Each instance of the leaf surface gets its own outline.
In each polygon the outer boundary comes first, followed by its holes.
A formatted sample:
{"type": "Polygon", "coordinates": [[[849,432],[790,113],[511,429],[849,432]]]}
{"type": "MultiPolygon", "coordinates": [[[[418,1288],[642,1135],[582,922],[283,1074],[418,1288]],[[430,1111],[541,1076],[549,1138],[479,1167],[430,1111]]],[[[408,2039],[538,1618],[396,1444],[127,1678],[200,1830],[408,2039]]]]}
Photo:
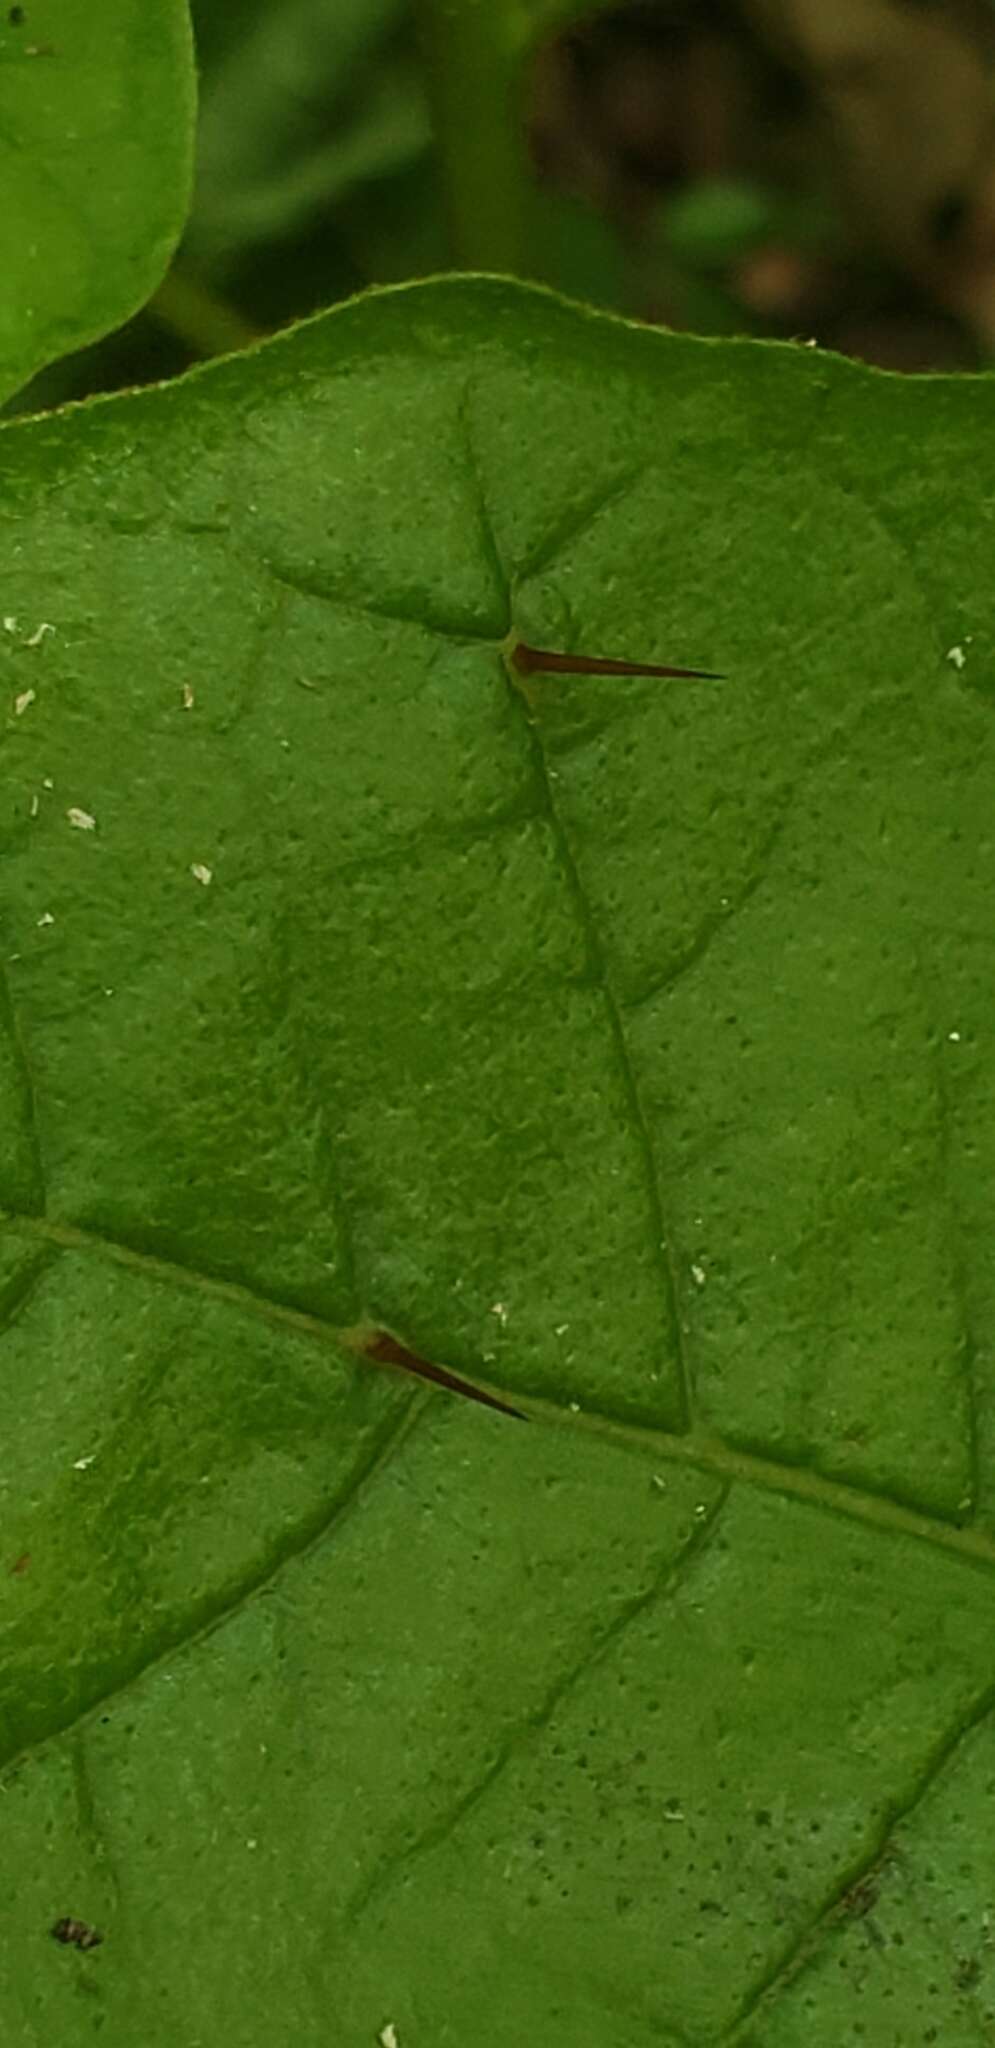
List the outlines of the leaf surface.
{"type": "Polygon", "coordinates": [[[0,400],[14,393],[42,366],[102,335],[136,311],[159,282],[182,228],[189,196],[194,98],[193,58],[186,0],[103,0],[92,8],[71,0],[29,0],[0,14],[0,168],[4,197],[0,228],[0,400]]]}
{"type": "Polygon", "coordinates": [[[535,291],[473,280],[378,294],[180,384],[5,430],[3,865],[3,1490],[4,2040],[162,2043],[375,2043],[618,2048],[978,2040],[992,2023],[993,1502],[992,626],[987,382],[892,379],[799,350],[678,340],[579,312],[535,291]],[[516,638],[533,645],[725,671],[722,683],[512,674],[505,652],[516,638]],[[425,1389],[356,1355],[373,1326],[527,1412],[526,1424],[425,1389]],[[86,1953],[48,1939],[67,1914],[104,1933],[86,1953]]]}

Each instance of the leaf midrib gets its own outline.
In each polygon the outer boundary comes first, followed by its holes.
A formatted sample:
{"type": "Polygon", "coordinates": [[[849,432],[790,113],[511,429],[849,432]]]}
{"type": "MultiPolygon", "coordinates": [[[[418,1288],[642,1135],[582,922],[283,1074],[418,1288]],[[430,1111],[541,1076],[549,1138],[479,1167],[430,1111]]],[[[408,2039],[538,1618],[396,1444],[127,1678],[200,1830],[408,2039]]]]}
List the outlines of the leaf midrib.
{"type": "MultiPolygon", "coordinates": [[[[935,1517],[889,1497],[829,1478],[813,1469],[777,1461],[727,1443],[723,1438],[694,1427],[680,1434],[620,1420],[597,1409],[580,1412],[512,1386],[475,1379],[468,1383],[514,1402],[530,1420],[581,1428],[619,1446],[627,1446],[660,1463],[688,1466],[725,1481],[735,1481],[763,1493],[794,1499],[849,1521],[924,1543],[971,1566],[995,1571],[995,1534],[935,1517]]],[[[310,1312],[268,1299],[240,1283],[221,1279],[118,1242],[91,1230],[9,1210],[0,1210],[0,1224],[31,1244],[94,1256],[154,1277],[167,1285],[204,1293],[275,1327],[337,1351],[360,1368],[354,1329],[333,1324],[310,1312]]]]}

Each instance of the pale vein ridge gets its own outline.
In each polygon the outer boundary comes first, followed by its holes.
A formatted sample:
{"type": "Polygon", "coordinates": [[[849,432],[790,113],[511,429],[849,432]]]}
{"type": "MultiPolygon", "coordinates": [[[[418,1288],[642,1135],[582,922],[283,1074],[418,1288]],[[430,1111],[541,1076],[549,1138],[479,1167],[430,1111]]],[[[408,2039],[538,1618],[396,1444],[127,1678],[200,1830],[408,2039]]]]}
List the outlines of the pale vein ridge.
{"type": "Polygon", "coordinates": [[[663,995],[669,994],[702,963],[715,941],[744,909],[766,880],[772,855],[785,826],[786,811],[777,817],[758,849],[754,865],[741,884],[737,895],[726,904],[705,914],[695,935],[662,977],[643,989],[625,1004],[626,1016],[634,1015],[663,995]]]}
{"type": "Polygon", "coordinates": [[[533,578],[545,570],[555,558],[592,528],[605,510],[623,499],[647,473],[646,465],[630,464],[610,481],[598,483],[579,499],[575,497],[559,522],[551,525],[532,553],[522,565],[521,578],[533,578]]]}
{"type": "MultiPolygon", "coordinates": [[[[587,1429],[609,1441],[643,1451],[659,1462],[686,1465],[717,1478],[735,1480],[762,1493],[798,1499],[817,1509],[869,1527],[886,1529],[955,1556],[977,1567],[995,1569],[995,1533],[935,1517],[882,1494],[870,1493],[806,1467],[794,1466],[739,1448],[696,1428],[680,1433],[622,1421],[589,1408],[581,1418],[566,1413],[562,1405],[533,1397],[521,1389],[486,1383],[492,1392],[509,1395],[534,1420],[587,1429]]],[[[26,1238],[62,1250],[106,1258],[162,1284],[203,1293],[288,1333],[306,1337],[324,1349],[343,1347],[355,1362],[354,1332],[342,1330],[313,1313],[269,1300],[239,1283],[217,1279],[72,1225],[0,1210],[0,1222],[26,1238]]]]}
{"type": "MultiPolygon", "coordinates": [[[[629,1106],[631,1125],[642,1151],[654,1246],[654,1263],[663,1280],[663,1294],[674,1341],[682,1415],[685,1423],[692,1417],[692,1391],[680,1320],[680,1295],[670,1236],[665,1226],[664,1205],[648,1124],[624,1030],[621,1002],[612,983],[605,950],[581,881],[577,860],[556,799],[538,726],[527,717],[524,702],[519,701],[520,716],[524,719],[539,786],[563,872],[575,903],[593,968],[606,1006],[618,1067],[629,1106]]],[[[510,588],[487,511],[467,416],[468,392],[461,403],[461,418],[484,553],[501,576],[510,607],[510,588]]],[[[624,488],[624,477],[608,488],[608,501],[624,488]]],[[[604,494],[591,505],[588,516],[598,516],[604,494]]]]}
{"type": "Polygon", "coordinates": [[[457,407],[457,417],[464,448],[468,490],[475,517],[482,556],[496,592],[500,597],[503,611],[502,628],[505,634],[511,627],[511,594],[510,585],[487,506],[480,466],[475,453],[470,415],[473,399],[473,380],[468,378],[461,392],[457,407]]]}
{"type": "Polygon", "coordinates": [[[13,1051],[15,1067],[20,1079],[24,1125],[32,1161],[36,1199],[39,1210],[43,1213],[46,1205],[46,1179],[38,1124],[36,1092],[31,1064],[12,996],[6,965],[0,956],[0,1027],[5,1033],[13,1051]]]}
{"type": "MultiPolygon", "coordinates": [[[[951,1143],[953,1116],[949,1085],[940,1048],[939,1035],[936,1031],[931,1051],[931,1061],[939,1131],[939,1149],[944,1200],[950,1225],[948,1247],[960,1326],[960,1354],[966,1401],[968,1488],[971,1513],[977,1513],[981,1492],[981,1450],[978,1417],[977,1342],[970,1301],[968,1275],[962,1248],[969,1240],[969,1234],[963,1225],[952,1172],[951,1143]]],[[[924,987],[928,985],[921,961],[917,957],[917,965],[924,987]]]]}
{"type": "Polygon", "coordinates": [[[286,930],[281,923],[274,933],[274,948],[279,957],[275,981],[281,1020],[287,1029],[297,1080],[314,1120],[324,1196],[331,1211],[335,1233],[338,1262],[338,1276],[349,1299],[359,1307],[355,1251],[350,1219],[339,1177],[337,1155],[324,1092],[315,1086],[311,1064],[306,1055],[295,1007],[290,998],[292,979],[286,930]]]}
{"type": "Polygon", "coordinates": [[[642,1152],[654,1250],[654,1263],[662,1277],[664,1297],[674,1337],[682,1412],[686,1422],[692,1417],[692,1388],[680,1321],[679,1290],[671,1236],[666,1224],[662,1192],[650,1132],[624,1028],[622,1008],[609,971],[605,951],[582,884],[574,852],[553,789],[538,727],[528,724],[540,783],[545,792],[549,821],[562,868],[578,911],[597,981],[606,1009],[618,1066],[629,1108],[631,1126],[642,1152]]]}
{"type": "Polygon", "coordinates": [[[12,1330],[31,1305],[43,1278],[58,1260],[58,1253],[54,1248],[42,1245],[28,1254],[23,1263],[0,1291],[0,1337],[12,1330]]]}
{"type": "Polygon", "coordinates": [[[580,1660],[555,1677],[539,1707],[508,1735],[495,1759],[443,1816],[430,1824],[402,1854],[391,1853],[376,1864],[345,1909],[346,1920],[353,1925],[367,1909],[375,1896],[392,1885],[412,1864],[443,1842],[479,1804],[526,1745],[545,1732],[558,1708],[585,1676],[602,1664],[629,1627],[656,1601],[672,1599],[716,1530],[731,1488],[722,1486],[707,1512],[694,1523],[690,1535],[649,1586],[624,1603],[595,1643],[586,1649],[580,1660]]]}
{"type": "MultiPolygon", "coordinates": [[[[144,1680],[151,1673],[193,1648],[220,1628],[277,1578],[287,1565],[307,1555],[328,1537],[331,1531],[355,1511],[398,1452],[418,1422],[431,1397],[418,1393],[405,1407],[391,1427],[374,1440],[367,1460],[353,1472],[350,1488],[333,1500],[327,1513],[317,1526],[311,1518],[302,1528],[296,1528],[262,1570],[222,1601],[197,1627],[162,1644],[154,1654],[128,1671],[119,1683],[89,1700],[80,1711],[43,1730],[19,1752],[0,1760],[0,1770],[6,1770],[34,1751],[41,1743],[73,1735],[87,1727],[119,1697],[144,1680]]],[[[81,1788],[77,1775],[77,1797],[81,1788]]]]}
{"type": "Polygon", "coordinates": [[[897,1831],[909,1821],[932,1788],[954,1760],[958,1752],[995,1709],[995,1684],[989,1684],[967,1714],[937,1742],[905,1801],[891,1803],[870,1845],[857,1864],[849,1866],[811,1923],[796,1938],[787,1952],[748,1997],[748,2001],[719,2037],[719,2044],[733,2044],[762,2007],[768,2009],[813,1960],[845,1916],[847,1896],[887,1862],[897,1831]]]}
{"type": "Polygon", "coordinates": [[[93,1784],[86,1752],[86,1735],[84,1727],[77,1727],[73,1732],[70,1745],[70,1757],[76,1806],[76,1830],[93,1864],[104,1880],[116,1911],[120,1900],[120,1886],[118,1873],[111,1855],[109,1843],[100,1825],[93,1784]]]}
{"type": "MultiPolygon", "coordinates": [[[[525,724],[538,782],[564,874],[575,901],[591,961],[607,1010],[619,1070],[630,1109],[631,1122],[642,1152],[654,1245],[654,1263],[663,1280],[663,1293],[674,1338],[682,1416],[686,1423],[692,1416],[691,1386],[680,1321],[680,1296],[670,1237],[665,1225],[663,1200],[649,1129],[625,1035],[620,1001],[611,981],[605,951],[581,882],[575,854],[555,797],[539,730],[527,716],[523,702],[518,707],[525,724]]],[[[482,548],[505,590],[509,617],[511,610],[511,593],[488,511],[472,440],[468,411],[471,394],[468,386],[461,399],[460,416],[482,548]]],[[[609,498],[623,487],[623,480],[609,487],[609,498]]],[[[594,505],[592,515],[596,516],[600,501],[594,505]]]]}

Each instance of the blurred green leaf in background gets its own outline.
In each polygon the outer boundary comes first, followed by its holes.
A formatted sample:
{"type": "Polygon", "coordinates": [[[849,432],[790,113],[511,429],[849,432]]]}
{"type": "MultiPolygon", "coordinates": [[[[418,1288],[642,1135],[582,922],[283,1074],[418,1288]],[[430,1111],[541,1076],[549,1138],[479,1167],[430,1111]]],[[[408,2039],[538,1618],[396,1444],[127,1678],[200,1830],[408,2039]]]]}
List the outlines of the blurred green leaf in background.
{"type": "Polygon", "coordinates": [[[0,387],[0,399],[18,390],[43,365],[101,335],[138,309],[161,278],[182,230],[189,200],[194,104],[192,48],[186,0],[100,0],[100,6],[84,7],[75,0],[27,0],[0,10],[0,387]]]}
{"type": "Polygon", "coordinates": [[[224,37],[206,8],[200,43],[204,77],[199,130],[196,207],[187,238],[188,255],[198,268],[225,271],[236,258],[250,257],[260,244],[287,241],[357,185],[411,168],[427,155],[430,138],[425,88],[411,51],[402,52],[400,32],[408,14],[402,0],[342,0],[331,9],[324,0],[294,0],[278,9],[260,1],[228,19],[224,37]]]}

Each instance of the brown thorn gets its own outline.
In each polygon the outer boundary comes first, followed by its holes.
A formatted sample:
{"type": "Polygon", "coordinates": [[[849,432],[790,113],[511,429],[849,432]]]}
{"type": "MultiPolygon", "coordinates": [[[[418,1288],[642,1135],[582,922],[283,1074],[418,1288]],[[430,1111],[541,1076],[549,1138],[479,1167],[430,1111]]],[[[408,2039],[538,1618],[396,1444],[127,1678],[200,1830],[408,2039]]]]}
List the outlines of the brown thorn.
{"type": "Polygon", "coordinates": [[[567,654],[534,648],[520,641],[511,649],[510,660],[523,676],[543,672],[645,676],[680,679],[724,680],[722,673],[644,663],[636,663],[606,658],[567,654]]]}
{"type": "Polygon", "coordinates": [[[385,1331],[377,1330],[366,1337],[359,1348],[363,1356],[377,1363],[392,1365],[492,1409],[520,1420],[528,1419],[523,1413],[496,1397],[481,1390],[448,1369],[426,1360],[414,1353],[385,1331]]]}

